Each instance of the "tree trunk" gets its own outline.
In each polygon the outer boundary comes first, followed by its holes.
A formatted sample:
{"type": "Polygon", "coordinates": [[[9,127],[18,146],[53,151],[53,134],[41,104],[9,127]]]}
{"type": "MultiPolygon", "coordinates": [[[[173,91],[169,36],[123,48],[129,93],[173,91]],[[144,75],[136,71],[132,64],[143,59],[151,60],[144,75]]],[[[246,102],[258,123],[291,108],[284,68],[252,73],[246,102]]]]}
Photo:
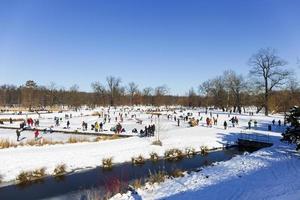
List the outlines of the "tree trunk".
{"type": "Polygon", "coordinates": [[[268,85],[268,81],[266,77],[265,80],[265,97],[264,95],[265,99],[264,97],[264,102],[265,116],[268,116],[269,102],[269,94],[268,85]]]}

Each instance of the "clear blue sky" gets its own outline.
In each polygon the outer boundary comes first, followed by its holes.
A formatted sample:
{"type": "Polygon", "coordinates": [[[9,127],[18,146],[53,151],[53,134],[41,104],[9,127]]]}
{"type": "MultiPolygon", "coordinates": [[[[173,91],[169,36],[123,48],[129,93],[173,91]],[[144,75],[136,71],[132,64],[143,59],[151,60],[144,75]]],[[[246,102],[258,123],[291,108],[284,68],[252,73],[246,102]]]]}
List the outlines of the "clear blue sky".
{"type": "Polygon", "coordinates": [[[173,94],[183,94],[192,86],[197,87],[201,82],[220,74],[227,69],[232,69],[240,73],[248,74],[249,68],[246,63],[250,56],[260,48],[267,47],[277,48],[280,56],[287,60],[290,68],[294,68],[299,77],[300,69],[296,67],[298,57],[300,57],[300,0],[162,0],[109,0],[105,1],[51,0],[18,0],[0,0],[0,71],[1,75],[0,84],[6,83],[20,85],[30,78],[42,85],[49,85],[52,81],[67,88],[76,83],[80,86],[80,90],[89,91],[91,82],[96,81],[105,82],[105,77],[109,75],[120,76],[125,84],[134,80],[140,87],[167,84],[173,94]]]}

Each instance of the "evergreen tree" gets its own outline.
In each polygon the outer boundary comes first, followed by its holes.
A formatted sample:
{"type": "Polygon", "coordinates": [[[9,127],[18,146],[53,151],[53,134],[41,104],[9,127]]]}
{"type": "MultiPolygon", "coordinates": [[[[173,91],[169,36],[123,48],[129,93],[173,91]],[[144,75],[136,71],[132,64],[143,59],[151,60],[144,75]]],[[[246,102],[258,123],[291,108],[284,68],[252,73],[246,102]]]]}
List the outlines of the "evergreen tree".
{"type": "Polygon", "coordinates": [[[300,118],[300,108],[296,106],[292,108],[291,107],[290,112],[287,116],[287,121],[292,124],[291,125],[283,135],[282,141],[287,141],[291,143],[293,143],[297,145],[297,150],[300,150],[300,122],[299,124],[300,118]]]}

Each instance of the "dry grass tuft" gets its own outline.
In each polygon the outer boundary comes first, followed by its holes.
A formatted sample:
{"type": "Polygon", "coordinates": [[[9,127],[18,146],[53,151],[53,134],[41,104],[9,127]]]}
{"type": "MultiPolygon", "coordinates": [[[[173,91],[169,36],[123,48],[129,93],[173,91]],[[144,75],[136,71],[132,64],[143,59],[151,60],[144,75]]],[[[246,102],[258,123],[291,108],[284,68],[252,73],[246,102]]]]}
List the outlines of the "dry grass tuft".
{"type": "MultiPolygon", "coordinates": [[[[25,120],[22,118],[13,118],[12,121],[15,122],[20,122],[25,120]]],[[[4,118],[0,119],[0,121],[6,122],[10,122],[10,118],[4,118]]]]}
{"type": "Polygon", "coordinates": [[[40,179],[45,177],[46,173],[45,174],[46,168],[44,167],[37,169],[32,172],[32,176],[35,178],[40,179]]]}
{"type": "Polygon", "coordinates": [[[84,198],[81,199],[90,200],[102,200],[104,199],[100,197],[102,196],[98,193],[100,192],[98,191],[94,189],[95,190],[88,190],[84,192],[84,198]]]}
{"type": "Polygon", "coordinates": [[[157,141],[152,142],[152,145],[161,146],[162,146],[162,142],[159,140],[155,140],[157,141]]]}
{"type": "Polygon", "coordinates": [[[62,176],[66,173],[66,165],[64,164],[60,164],[56,166],[54,170],[53,175],[57,177],[62,176]]]}
{"type": "Polygon", "coordinates": [[[120,139],[120,136],[119,136],[115,134],[112,136],[109,135],[105,136],[99,136],[94,139],[94,142],[103,141],[107,140],[111,140],[120,139]]]}
{"type": "Polygon", "coordinates": [[[106,139],[106,138],[102,136],[99,136],[95,138],[94,141],[94,142],[105,141],[106,139]]]}
{"type": "Polygon", "coordinates": [[[196,150],[193,148],[186,148],[185,150],[185,154],[189,157],[191,157],[195,155],[196,155],[196,150]]]}
{"type": "Polygon", "coordinates": [[[86,137],[79,137],[71,136],[70,138],[69,136],[67,143],[76,143],[85,142],[89,142],[88,138],[86,137]]]}
{"type": "Polygon", "coordinates": [[[111,156],[110,158],[106,158],[102,159],[102,167],[105,169],[112,169],[113,163],[112,162],[113,158],[111,156]]]}
{"type": "Polygon", "coordinates": [[[137,156],[139,157],[132,157],[132,164],[137,165],[141,165],[145,163],[145,160],[143,156],[141,155],[137,156]]]}
{"type": "Polygon", "coordinates": [[[143,185],[142,179],[138,179],[134,180],[134,182],[132,184],[132,185],[134,189],[138,189],[142,187],[143,185]]]}
{"type": "Polygon", "coordinates": [[[176,170],[172,171],[171,176],[175,178],[182,177],[184,177],[184,171],[183,171],[180,169],[174,169],[176,170]]]}
{"type": "Polygon", "coordinates": [[[165,158],[168,160],[172,160],[176,161],[174,160],[179,160],[183,158],[184,156],[183,152],[181,150],[177,149],[170,149],[169,151],[168,149],[165,153],[165,158]]]}
{"type": "Polygon", "coordinates": [[[19,184],[28,184],[33,181],[32,171],[23,171],[17,176],[16,180],[17,180],[19,184]]]}
{"type": "Polygon", "coordinates": [[[0,139],[0,149],[3,149],[12,147],[16,147],[18,145],[12,141],[11,141],[8,139],[0,139]]]}
{"type": "Polygon", "coordinates": [[[151,153],[150,154],[150,160],[154,162],[158,161],[159,159],[159,157],[157,153],[153,152],[151,153]]]}
{"type": "Polygon", "coordinates": [[[110,140],[120,139],[120,136],[116,134],[114,134],[114,135],[110,137],[110,140]]]}
{"type": "Polygon", "coordinates": [[[167,175],[166,172],[162,171],[161,170],[157,172],[151,173],[151,172],[149,169],[149,174],[148,181],[150,184],[161,183],[165,181],[167,175]]]}
{"type": "Polygon", "coordinates": [[[200,149],[200,154],[203,155],[207,155],[209,152],[209,148],[206,146],[201,146],[200,149]]]}

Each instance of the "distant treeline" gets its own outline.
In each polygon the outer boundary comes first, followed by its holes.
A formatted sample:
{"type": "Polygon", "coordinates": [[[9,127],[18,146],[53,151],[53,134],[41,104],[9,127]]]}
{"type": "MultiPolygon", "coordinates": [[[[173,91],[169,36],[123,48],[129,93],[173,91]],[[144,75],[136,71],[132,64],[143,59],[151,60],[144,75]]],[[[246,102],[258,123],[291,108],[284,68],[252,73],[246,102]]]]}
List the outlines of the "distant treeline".
{"type": "Polygon", "coordinates": [[[245,107],[255,106],[258,112],[263,109],[267,116],[269,111],[280,112],[287,112],[291,106],[300,105],[300,91],[298,82],[291,72],[284,69],[285,61],[278,57],[273,49],[261,49],[258,53],[254,54],[249,60],[250,74],[247,79],[242,75],[237,75],[233,70],[226,71],[221,75],[209,80],[203,82],[198,86],[192,87],[184,96],[177,96],[171,95],[167,86],[159,86],[155,88],[148,87],[141,89],[133,81],[127,85],[122,85],[121,79],[116,77],[110,76],[106,78],[105,83],[95,82],[91,84],[92,92],[83,92],[79,91],[79,87],[75,85],[68,90],[56,87],[54,83],[47,87],[37,85],[33,80],[29,80],[23,86],[5,85],[0,86],[0,106],[20,106],[32,109],[37,109],[65,105],[73,107],[79,107],[83,105],[87,105],[92,107],[97,106],[139,105],[152,105],[156,106],[167,105],[178,105],[194,107],[214,107],[235,112],[243,112],[245,107]]]}

